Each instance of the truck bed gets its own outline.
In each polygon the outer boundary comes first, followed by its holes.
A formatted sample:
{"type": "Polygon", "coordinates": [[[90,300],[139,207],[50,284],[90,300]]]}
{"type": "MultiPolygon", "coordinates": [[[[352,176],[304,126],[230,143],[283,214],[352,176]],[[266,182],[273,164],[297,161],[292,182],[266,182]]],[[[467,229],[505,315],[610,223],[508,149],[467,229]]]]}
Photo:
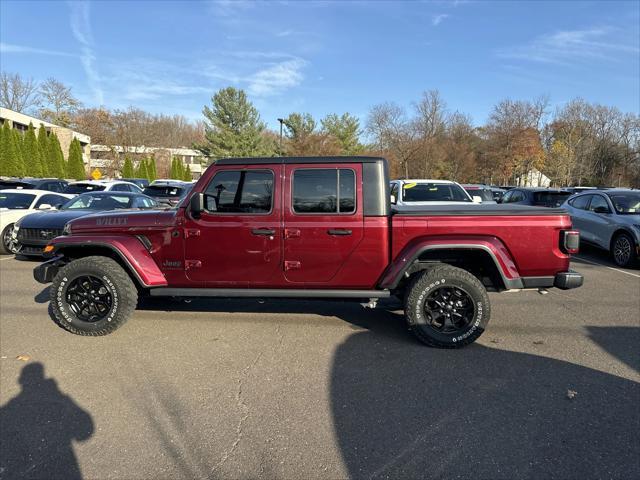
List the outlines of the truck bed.
{"type": "Polygon", "coordinates": [[[558,208],[535,207],[522,205],[480,204],[469,204],[468,206],[464,205],[437,205],[427,206],[423,205],[415,206],[392,206],[391,211],[393,215],[406,216],[535,216],[551,216],[566,215],[567,213],[564,209],[558,208]]]}

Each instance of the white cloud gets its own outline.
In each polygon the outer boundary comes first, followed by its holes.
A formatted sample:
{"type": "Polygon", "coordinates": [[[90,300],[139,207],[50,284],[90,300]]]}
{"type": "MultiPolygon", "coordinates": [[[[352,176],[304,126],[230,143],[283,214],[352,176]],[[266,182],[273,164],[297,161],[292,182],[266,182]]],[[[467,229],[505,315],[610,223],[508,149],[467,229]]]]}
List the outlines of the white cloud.
{"type": "Polygon", "coordinates": [[[441,24],[441,23],[451,15],[448,14],[436,14],[438,15],[433,15],[431,19],[431,22],[433,26],[437,26],[441,24]]]}
{"type": "Polygon", "coordinates": [[[34,54],[54,56],[59,56],[76,57],[77,55],[71,53],[37,48],[27,46],[10,44],[0,42],[0,53],[13,53],[30,54],[34,54]]]}
{"type": "Polygon", "coordinates": [[[70,23],[73,35],[80,44],[81,50],[81,62],[85,71],[90,89],[92,90],[95,102],[100,105],[104,104],[104,95],[101,84],[102,83],[100,75],[96,67],[96,58],[93,48],[94,43],[92,33],[90,19],[89,3],[85,1],[68,2],[71,13],[70,18],[70,23]]]}
{"type": "Polygon", "coordinates": [[[497,55],[503,58],[517,59],[535,62],[559,64],[570,64],[593,59],[610,60],[617,56],[630,54],[637,55],[640,51],[637,44],[626,39],[615,29],[608,27],[601,27],[581,30],[565,30],[539,36],[528,44],[499,50],[497,55]]]}
{"type": "Polygon", "coordinates": [[[250,77],[248,88],[249,93],[256,96],[267,96],[279,93],[286,89],[294,87],[300,84],[304,78],[302,71],[306,64],[305,60],[299,59],[293,59],[284,61],[260,70],[250,77]]]}

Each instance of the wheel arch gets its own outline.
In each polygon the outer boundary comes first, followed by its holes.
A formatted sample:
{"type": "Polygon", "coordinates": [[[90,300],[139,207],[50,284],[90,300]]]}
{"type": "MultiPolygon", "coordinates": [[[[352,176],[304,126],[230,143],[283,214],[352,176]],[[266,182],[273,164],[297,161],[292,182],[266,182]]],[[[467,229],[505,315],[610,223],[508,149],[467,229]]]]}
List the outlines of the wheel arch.
{"type": "Polygon", "coordinates": [[[611,251],[613,247],[615,241],[617,237],[621,234],[626,234],[631,237],[632,241],[636,244],[637,247],[638,243],[635,237],[635,236],[631,230],[627,228],[618,226],[611,236],[609,243],[609,250],[611,251]]]}

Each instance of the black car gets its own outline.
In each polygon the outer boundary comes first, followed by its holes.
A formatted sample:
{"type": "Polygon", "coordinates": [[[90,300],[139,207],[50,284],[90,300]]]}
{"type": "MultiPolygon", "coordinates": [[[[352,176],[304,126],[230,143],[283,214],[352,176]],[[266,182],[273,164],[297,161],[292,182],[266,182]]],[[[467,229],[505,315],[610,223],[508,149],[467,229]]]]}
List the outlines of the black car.
{"type": "Polygon", "coordinates": [[[45,211],[31,214],[24,217],[15,223],[14,234],[17,238],[17,250],[15,254],[29,256],[42,256],[44,248],[50,240],[63,234],[63,229],[68,221],[100,211],[119,209],[145,209],[154,208],[158,206],[155,200],[145,195],[127,192],[92,192],[82,194],[70,200],[55,211],[45,211]]]}
{"type": "Polygon", "coordinates": [[[66,180],[51,178],[10,178],[8,179],[0,179],[0,190],[9,189],[34,189],[50,191],[58,193],[63,193],[68,184],[66,180]]]}
{"type": "Polygon", "coordinates": [[[173,207],[179,204],[182,200],[191,190],[194,184],[180,181],[163,181],[159,182],[155,182],[144,189],[143,193],[153,198],[161,205],[173,207]]]}
{"type": "Polygon", "coordinates": [[[559,207],[572,193],[565,190],[555,189],[540,187],[516,187],[507,191],[500,200],[500,204],[513,204],[548,207],[559,207]]]}
{"type": "Polygon", "coordinates": [[[128,182],[133,183],[139,187],[144,190],[147,186],[148,187],[150,183],[148,179],[140,178],[122,178],[119,180],[128,182]]]}

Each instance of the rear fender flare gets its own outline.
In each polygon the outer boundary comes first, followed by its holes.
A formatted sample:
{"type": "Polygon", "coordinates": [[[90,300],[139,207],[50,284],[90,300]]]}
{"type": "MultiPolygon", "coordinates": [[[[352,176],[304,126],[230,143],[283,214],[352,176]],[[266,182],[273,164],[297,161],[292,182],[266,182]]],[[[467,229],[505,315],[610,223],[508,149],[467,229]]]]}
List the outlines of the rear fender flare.
{"type": "Polygon", "coordinates": [[[91,236],[77,235],[79,236],[57,237],[50,244],[54,246],[53,255],[61,255],[65,256],[65,252],[86,250],[88,255],[95,254],[95,249],[106,249],[115,254],[127,268],[132,276],[136,279],[140,286],[146,288],[167,286],[167,280],[144,244],[134,236],[106,236],[102,238],[91,236]]]}
{"type": "Polygon", "coordinates": [[[379,288],[392,289],[396,288],[404,276],[414,265],[423,253],[435,250],[475,250],[485,252],[491,257],[506,289],[523,289],[524,285],[513,260],[505,245],[497,237],[487,237],[475,236],[471,237],[455,236],[446,237],[417,239],[405,246],[383,275],[379,284],[379,288]]]}

